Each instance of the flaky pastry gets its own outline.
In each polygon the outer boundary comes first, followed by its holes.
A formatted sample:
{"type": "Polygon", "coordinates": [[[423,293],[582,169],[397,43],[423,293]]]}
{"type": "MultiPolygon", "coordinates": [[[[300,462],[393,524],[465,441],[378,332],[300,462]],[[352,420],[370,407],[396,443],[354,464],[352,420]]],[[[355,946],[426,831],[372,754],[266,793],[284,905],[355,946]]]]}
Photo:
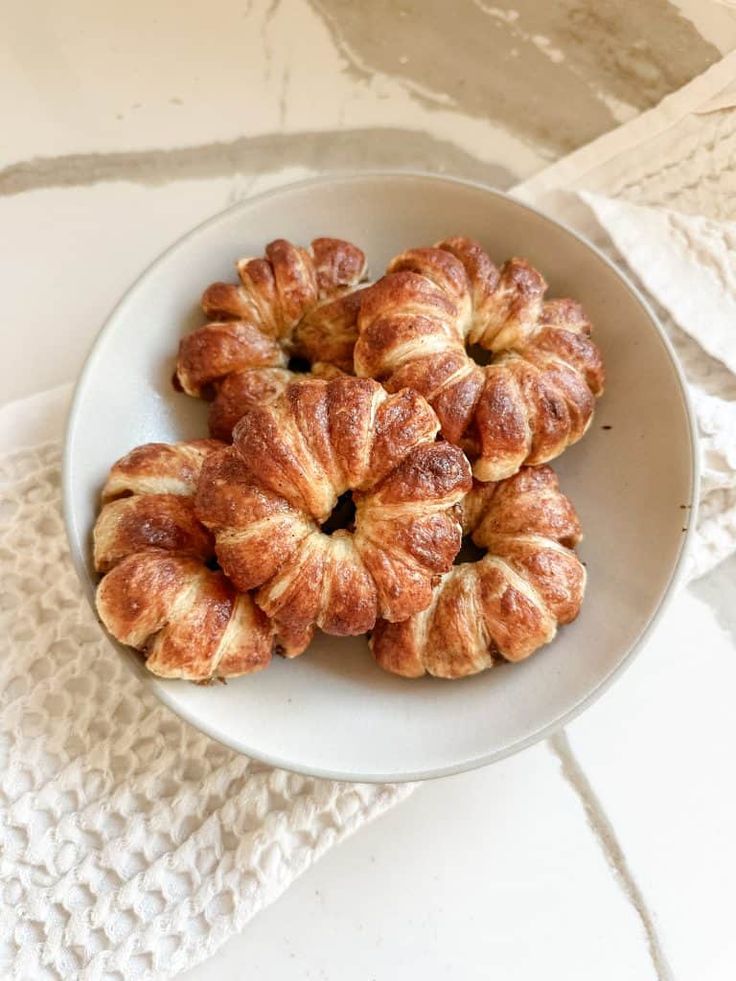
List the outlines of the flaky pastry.
{"type": "Polygon", "coordinates": [[[236,421],[249,408],[274,399],[300,374],[290,369],[290,358],[303,359],[305,369],[325,378],[338,371],[352,372],[360,292],[358,288],[367,273],[364,252],[347,241],[318,237],[307,250],[282,239],[269,243],[262,258],[243,258],[236,263],[240,284],[216,283],[207,288],[200,303],[209,322],[181,340],[174,384],[189,395],[211,399],[210,431],[213,436],[228,440],[236,421]]]}
{"type": "Polygon", "coordinates": [[[210,455],[203,466],[196,498],[196,515],[215,535],[217,559],[224,571],[240,591],[256,590],[255,601],[273,621],[284,653],[291,657],[303,652],[317,627],[333,635],[356,635],[370,630],[379,616],[394,622],[429,605],[438,575],[450,568],[462,540],[458,503],[471,486],[470,466],[460,449],[435,439],[439,426],[435,413],[421,396],[410,389],[390,395],[375,381],[346,377],[329,380],[306,380],[292,384],[274,403],[249,411],[234,428],[233,445],[210,455]],[[324,532],[339,497],[351,491],[355,513],[351,526],[324,532]]]}
{"type": "Polygon", "coordinates": [[[521,469],[517,474],[498,483],[476,483],[463,502],[463,530],[485,554],[477,561],[457,564],[436,587],[431,606],[400,623],[379,622],[371,638],[371,648],[378,663],[389,672],[413,678],[428,674],[446,678],[460,678],[490,668],[497,660],[520,661],[554,638],[559,625],[573,621],[580,611],[586,580],[585,569],[573,550],[582,537],[579,520],[573,507],[560,489],[556,475],[548,466],[521,469]]]}
{"type": "Polygon", "coordinates": [[[217,440],[197,440],[172,444],[152,443],[137,448],[113,465],[102,493],[103,505],[94,529],[94,564],[103,577],[97,589],[96,602],[101,621],[117,640],[144,652],[148,671],[165,678],[181,678],[203,682],[251,673],[269,665],[274,637],[270,622],[247,595],[239,594],[224,575],[207,567],[214,556],[213,539],[194,514],[193,496],[203,462],[224,445],[217,440]]]}
{"type": "Polygon", "coordinates": [[[547,286],[541,274],[523,259],[511,259],[499,270],[478,243],[466,238],[450,238],[431,248],[412,249],[399,255],[389,265],[387,274],[363,294],[359,317],[359,337],[354,350],[355,374],[378,379],[392,392],[409,386],[425,396],[439,417],[444,438],[464,448],[472,460],[474,476],[481,481],[496,481],[515,473],[522,465],[548,462],[581,437],[591,421],[596,397],[602,393],[604,376],[600,352],[590,338],[591,327],[580,305],[569,299],[543,301],[547,286]],[[480,365],[467,351],[473,344],[493,355],[491,364],[480,365]]]}

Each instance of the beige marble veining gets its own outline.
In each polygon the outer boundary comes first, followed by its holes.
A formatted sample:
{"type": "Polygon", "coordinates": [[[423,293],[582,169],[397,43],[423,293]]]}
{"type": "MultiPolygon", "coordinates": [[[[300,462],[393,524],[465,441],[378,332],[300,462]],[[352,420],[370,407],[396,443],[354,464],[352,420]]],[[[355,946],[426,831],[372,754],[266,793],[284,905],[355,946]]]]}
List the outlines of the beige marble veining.
{"type": "Polygon", "coordinates": [[[379,0],[363,5],[346,0],[310,0],[323,15],[353,74],[366,77],[379,70],[404,80],[418,100],[433,105],[450,104],[469,116],[489,117],[520,136],[559,155],[589,141],[627,117],[653,105],[718,59],[720,53],[668,0],[619,0],[612,2],[569,0],[461,0],[452,4],[442,0],[379,0]]]}
{"type": "Polygon", "coordinates": [[[334,0],[212,0],[207,5],[134,0],[112,11],[89,0],[75,0],[73,16],[40,0],[11,0],[4,9],[0,51],[5,77],[0,92],[0,116],[10,121],[0,145],[0,193],[122,179],[152,184],[182,177],[204,178],[277,169],[285,165],[322,169],[412,167],[450,172],[506,186],[657,101],[711,64],[736,43],[736,9],[703,0],[495,0],[374,0],[370,3],[334,0]]]}

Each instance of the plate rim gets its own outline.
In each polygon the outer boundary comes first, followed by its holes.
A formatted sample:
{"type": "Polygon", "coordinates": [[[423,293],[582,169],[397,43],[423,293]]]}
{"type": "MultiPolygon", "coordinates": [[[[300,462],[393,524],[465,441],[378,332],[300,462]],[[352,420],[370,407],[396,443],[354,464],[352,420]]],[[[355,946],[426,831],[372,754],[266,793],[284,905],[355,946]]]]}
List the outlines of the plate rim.
{"type": "Polygon", "coordinates": [[[568,225],[509,193],[478,181],[418,170],[369,169],[358,171],[340,171],[287,182],[250,196],[211,215],[180,235],[140,272],[111,309],[89,347],[76,381],[65,424],[61,470],[62,510],[67,541],[74,568],[94,616],[101,626],[95,604],[95,584],[90,574],[74,513],[72,480],[74,473],[73,448],[81,401],[105,341],[115,323],[140,288],[176,250],[205,229],[232,214],[287,192],[327,185],[358,183],[367,179],[427,181],[480,191],[505,200],[568,234],[590,252],[619,279],[643,311],[655,331],[673,369],[685,410],[688,431],[690,521],[680,539],[677,554],[657,605],[613,669],[586,694],[554,720],[506,746],[477,755],[454,764],[388,773],[362,773],[311,766],[304,762],[285,759],[226,736],[178,704],[174,704],[167,689],[135,659],[130,649],[117,641],[102,627],[106,640],[122,654],[126,664],[160,702],[194,728],[233,751],[278,768],[312,777],[353,782],[378,783],[417,782],[452,775],[495,763],[544,740],[568,724],[604,694],[625,669],[629,667],[668,608],[684,578],[685,562],[691,550],[699,507],[701,464],[694,409],[684,372],[672,344],[647,299],[626,273],[619,269],[598,247],[568,225]]]}

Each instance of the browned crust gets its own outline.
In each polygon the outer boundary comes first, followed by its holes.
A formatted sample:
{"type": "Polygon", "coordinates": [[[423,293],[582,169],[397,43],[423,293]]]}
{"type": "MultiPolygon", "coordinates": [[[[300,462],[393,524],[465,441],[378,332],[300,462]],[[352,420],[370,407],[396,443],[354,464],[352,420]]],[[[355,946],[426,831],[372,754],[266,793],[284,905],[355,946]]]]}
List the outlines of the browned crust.
{"type": "MultiPolygon", "coordinates": [[[[190,395],[216,400],[210,417],[212,433],[227,439],[236,421],[249,409],[258,380],[244,382],[243,373],[286,368],[291,353],[311,361],[332,364],[344,371],[352,371],[352,352],[357,335],[358,289],[367,272],[364,253],[350,242],[325,237],[315,239],[308,250],[280,238],[268,244],[263,258],[243,259],[236,263],[240,284],[215,283],[206,289],[202,298],[202,308],[209,322],[181,339],[174,381],[176,387],[190,395]],[[230,381],[233,375],[239,375],[239,381],[230,381]]],[[[271,373],[261,387],[265,393],[278,376],[271,373]]]]}
{"type": "Polygon", "coordinates": [[[102,493],[103,503],[129,494],[176,494],[190,496],[194,494],[201,468],[206,456],[225,445],[217,440],[204,439],[186,441],[174,444],[150,443],[142,445],[129,452],[112,466],[102,493]]]}
{"type": "Polygon", "coordinates": [[[343,291],[352,289],[358,283],[365,279],[367,272],[366,258],[362,250],[350,242],[330,237],[318,237],[311,242],[311,251],[319,294],[325,298],[332,297],[343,291]]]}
{"type": "Polygon", "coordinates": [[[590,338],[591,326],[579,304],[569,299],[543,301],[546,284],[540,273],[524,259],[511,258],[499,270],[476,241],[459,237],[446,240],[434,248],[414,249],[397,256],[389,265],[387,274],[365,293],[358,320],[358,339],[353,353],[357,376],[378,378],[391,391],[408,384],[430,401],[440,421],[444,438],[474,454],[474,476],[487,482],[509,477],[523,465],[550,461],[583,435],[591,421],[596,398],[603,392],[604,376],[601,354],[590,338]],[[480,368],[467,354],[464,346],[477,343],[497,356],[493,363],[480,368]]]}
{"type": "Polygon", "coordinates": [[[192,396],[201,396],[206,388],[226,378],[231,373],[266,367],[286,365],[286,356],[275,340],[265,335],[254,324],[243,321],[211,322],[185,336],[180,343],[176,374],[177,380],[183,391],[192,396]]]}
{"type": "Polygon", "coordinates": [[[230,439],[235,425],[246,412],[255,407],[269,404],[277,398],[294,378],[294,373],[284,368],[275,367],[258,370],[234,371],[223,378],[217,388],[216,395],[210,406],[209,415],[209,430],[214,437],[226,441],[230,439]]]}
{"type": "Polygon", "coordinates": [[[556,473],[550,466],[524,467],[513,477],[492,485],[475,484],[463,503],[467,516],[464,522],[464,530],[472,535],[476,545],[487,546],[491,540],[501,535],[513,536],[536,535],[551,539],[570,549],[578,545],[582,539],[582,530],[576,510],[569,499],[562,493],[556,473]]]}
{"type": "Polygon", "coordinates": [[[432,443],[439,429],[439,425],[436,415],[426,400],[413,389],[404,388],[379,404],[376,410],[372,430],[372,442],[368,467],[369,480],[363,483],[364,488],[373,486],[400,465],[414,447],[432,443]]]}
{"type": "Polygon", "coordinates": [[[111,634],[119,640],[144,652],[148,669],[159,676],[205,682],[217,677],[230,677],[249,673],[266,667],[271,658],[272,638],[268,620],[246,595],[239,595],[221,573],[210,571],[198,561],[160,550],[128,555],[104,577],[97,590],[97,608],[101,619],[111,634]]]}
{"type": "Polygon", "coordinates": [[[378,615],[397,620],[429,604],[436,576],[449,569],[460,545],[461,529],[456,505],[471,486],[470,466],[460,450],[444,442],[434,442],[439,423],[427,402],[413,390],[389,394],[375,381],[344,376],[329,380],[309,380],[291,384],[275,402],[250,411],[236,426],[232,447],[211,455],[203,469],[196,500],[196,515],[215,535],[218,560],[230,579],[241,589],[257,589],[256,601],[274,622],[290,656],[308,641],[315,626],[334,634],[359,634],[371,629],[378,615]],[[320,529],[340,496],[352,489],[356,510],[354,534],[344,530],[327,537],[320,529]]]}
{"type": "Polygon", "coordinates": [[[364,289],[356,289],[332,299],[319,304],[308,311],[295,328],[293,342],[295,353],[313,364],[320,362],[331,364],[345,372],[352,373],[353,367],[353,351],[357,336],[357,318],[364,289]]]}
{"type": "Polygon", "coordinates": [[[178,495],[152,495],[126,497],[109,503],[102,509],[94,530],[94,567],[101,572],[109,571],[116,563],[129,554],[157,549],[198,558],[204,562],[214,555],[212,538],[195,517],[192,500],[178,495]]]}
{"type": "Polygon", "coordinates": [[[442,292],[451,297],[458,303],[465,302],[470,284],[464,265],[450,251],[433,248],[415,248],[404,252],[392,259],[387,268],[387,273],[411,272],[428,279],[436,285],[442,292]]]}
{"type": "Polygon", "coordinates": [[[579,614],[585,587],[585,570],[572,549],[581,539],[580,523],[572,504],[561,492],[555,473],[548,467],[524,468],[512,477],[497,483],[476,484],[463,501],[465,530],[487,554],[478,562],[459,564],[443,577],[429,608],[397,624],[379,620],[372,634],[371,648],[378,663],[386,670],[407,677],[419,677],[427,673],[444,678],[460,678],[487,669],[500,657],[514,661],[525,658],[554,638],[558,625],[568,623],[579,614]]]}
{"type": "Polygon", "coordinates": [[[222,573],[211,571],[205,564],[214,555],[213,538],[195,516],[192,497],[205,461],[228,451],[225,445],[215,440],[197,440],[175,444],[149,443],[130,452],[113,466],[103,492],[103,505],[94,530],[94,566],[104,574],[97,591],[97,609],[104,624],[115,638],[144,652],[148,669],[162,677],[187,679],[200,682],[246,674],[268,665],[274,640],[271,625],[249,596],[238,594],[222,573]]]}

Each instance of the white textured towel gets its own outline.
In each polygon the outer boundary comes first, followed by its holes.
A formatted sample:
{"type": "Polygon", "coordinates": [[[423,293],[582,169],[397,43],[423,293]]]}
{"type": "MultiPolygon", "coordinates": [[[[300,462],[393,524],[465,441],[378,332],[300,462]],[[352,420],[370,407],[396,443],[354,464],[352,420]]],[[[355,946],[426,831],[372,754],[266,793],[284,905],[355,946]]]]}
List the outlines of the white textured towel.
{"type": "Polygon", "coordinates": [[[576,152],[518,187],[515,194],[586,234],[629,274],[651,301],[673,343],[686,374],[699,423],[703,467],[696,541],[690,556],[689,576],[701,575],[736,549],[736,94],[736,54],[732,54],[683,89],[665,99],[660,106],[576,152]]]}
{"type": "MultiPolygon", "coordinates": [[[[69,390],[61,389],[0,411],[0,445],[3,494],[0,510],[0,621],[6,641],[0,676],[0,973],[17,978],[139,978],[172,976],[208,956],[330,846],[409,793],[411,787],[351,785],[296,776],[255,763],[200,735],[157,703],[110,648],[82,598],[66,550],[59,503],[59,418],[69,390]]],[[[582,228],[637,276],[662,313],[693,386],[705,452],[703,503],[693,572],[704,571],[735,548],[736,456],[733,229],[736,110],[729,108],[736,58],[730,57],[647,115],[579,152],[519,188],[519,194],[582,228]]]]}
{"type": "Polygon", "coordinates": [[[256,763],[207,738],[168,711],[147,691],[108,643],[82,595],[67,550],[60,507],[60,427],[70,390],[63,388],[8,406],[0,412],[0,445],[6,446],[19,427],[26,437],[55,437],[32,448],[6,453],[0,460],[2,486],[0,624],[7,644],[0,668],[0,974],[26,980],[47,977],[90,979],[164,977],[176,974],[207,956],[328,848],[408,793],[410,787],[359,785],[307,778],[256,763]]]}

